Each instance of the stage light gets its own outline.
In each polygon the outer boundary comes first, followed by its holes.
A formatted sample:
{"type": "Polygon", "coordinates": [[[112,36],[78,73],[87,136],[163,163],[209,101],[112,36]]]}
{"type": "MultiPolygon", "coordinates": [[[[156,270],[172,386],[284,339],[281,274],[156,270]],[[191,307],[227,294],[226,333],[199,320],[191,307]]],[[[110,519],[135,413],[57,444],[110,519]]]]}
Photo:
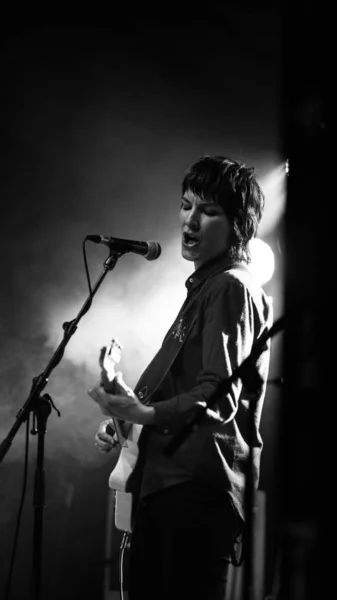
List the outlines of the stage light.
{"type": "Polygon", "coordinates": [[[249,271],[257,278],[261,285],[265,284],[272,278],[275,267],[275,259],[273,251],[267,243],[258,238],[254,238],[250,243],[251,262],[248,266],[249,271]]]}

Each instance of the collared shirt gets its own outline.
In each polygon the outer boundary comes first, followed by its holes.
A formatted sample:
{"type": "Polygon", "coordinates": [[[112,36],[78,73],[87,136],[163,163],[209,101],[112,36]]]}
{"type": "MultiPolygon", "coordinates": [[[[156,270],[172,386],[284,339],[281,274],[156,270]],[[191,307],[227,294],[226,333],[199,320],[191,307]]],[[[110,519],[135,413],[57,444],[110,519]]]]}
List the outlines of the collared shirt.
{"type": "Polygon", "coordinates": [[[248,465],[249,444],[251,439],[253,462],[253,479],[256,487],[259,479],[260,457],[263,444],[259,431],[259,427],[267,380],[270,353],[269,344],[263,351],[256,365],[262,383],[253,398],[247,393],[240,379],[235,381],[227,394],[222,394],[207,412],[197,430],[193,432],[170,458],[164,454],[165,446],[193,412],[198,403],[207,401],[214,396],[219,384],[230,377],[233,371],[250,354],[253,344],[272,325],[272,308],[270,300],[248,270],[240,265],[232,265],[225,255],[193,272],[186,282],[187,296],[155,359],[142,376],[140,385],[136,387],[136,394],[148,393],[150,402],[155,408],[155,425],[146,428],[149,433],[143,465],[141,496],[146,495],[173,484],[192,479],[230,494],[233,504],[241,518],[245,519],[244,488],[248,465]],[[151,390],[151,380],[155,380],[159,372],[158,379],[151,390]]]}

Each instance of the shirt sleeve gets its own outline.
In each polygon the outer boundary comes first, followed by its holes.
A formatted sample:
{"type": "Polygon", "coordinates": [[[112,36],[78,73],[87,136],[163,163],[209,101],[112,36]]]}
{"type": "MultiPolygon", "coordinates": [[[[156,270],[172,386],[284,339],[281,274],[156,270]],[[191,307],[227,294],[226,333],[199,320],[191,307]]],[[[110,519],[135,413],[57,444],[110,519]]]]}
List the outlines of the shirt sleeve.
{"type": "MultiPolygon", "coordinates": [[[[253,300],[246,286],[240,281],[231,276],[224,284],[215,286],[205,298],[201,309],[202,329],[202,368],[197,377],[197,384],[191,389],[172,398],[154,404],[155,412],[155,424],[158,429],[166,433],[176,430],[199,403],[208,401],[213,395],[220,383],[232,375],[233,371],[250,353],[254,337],[254,311],[253,300]]],[[[206,419],[229,421],[235,416],[242,385],[241,380],[236,380],[228,393],[218,398],[216,404],[207,410],[206,419]]]]}

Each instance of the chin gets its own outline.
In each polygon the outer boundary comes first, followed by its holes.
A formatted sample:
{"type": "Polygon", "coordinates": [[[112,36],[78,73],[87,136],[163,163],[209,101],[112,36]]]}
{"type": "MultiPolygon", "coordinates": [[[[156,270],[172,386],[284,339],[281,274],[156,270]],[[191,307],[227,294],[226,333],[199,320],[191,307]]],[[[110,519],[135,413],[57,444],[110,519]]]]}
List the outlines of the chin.
{"type": "Polygon", "coordinates": [[[185,260],[194,262],[196,259],[196,258],[192,256],[190,252],[184,248],[182,248],[181,252],[182,256],[185,260]]]}

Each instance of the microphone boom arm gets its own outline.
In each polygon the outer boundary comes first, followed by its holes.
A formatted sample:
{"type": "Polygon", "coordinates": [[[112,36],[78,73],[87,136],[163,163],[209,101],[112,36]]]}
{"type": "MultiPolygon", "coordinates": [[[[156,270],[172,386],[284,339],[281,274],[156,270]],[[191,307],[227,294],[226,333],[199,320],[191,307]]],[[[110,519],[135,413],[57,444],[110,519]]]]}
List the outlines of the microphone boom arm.
{"type": "Polygon", "coordinates": [[[16,420],[5,438],[0,445],[0,463],[7,453],[16,434],[22,423],[29,420],[30,413],[32,412],[37,422],[37,428],[33,427],[31,434],[38,434],[37,453],[37,464],[35,472],[34,505],[33,559],[32,572],[32,600],[40,600],[42,549],[43,525],[43,514],[45,498],[44,461],[44,442],[47,419],[51,411],[51,407],[55,409],[60,417],[60,413],[55,406],[49,394],[40,395],[48,382],[49,376],[52,371],[62,359],[65,348],[74,333],[81,318],[90,308],[94,296],[108,272],[114,268],[121,253],[111,252],[105,261],[103,270],[80,310],[76,318],[63,324],[64,333],[63,338],[43,373],[33,379],[33,383],[29,396],[17,415],[16,420]]]}
{"type": "Polygon", "coordinates": [[[25,403],[19,411],[17,415],[17,420],[6,437],[0,445],[0,463],[8,450],[15,435],[24,420],[26,420],[31,409],[31,405],[36,398],[39,397],[48,382],[49,376],[52,371],[60,362],[64,354],[65,348],[69,342],[71,337],[75,333],[78,324],[83,315],[88,311],[92,303],[92,300],[101,284],[108,272],[114,268],[120,255],[112,252],[105,261],[103,270],[92,290],[85,301],[76,318],[63,324],[64,333],[63,338],[43,373],[33,379],[33,384],[28,398],[25,403]]]}

